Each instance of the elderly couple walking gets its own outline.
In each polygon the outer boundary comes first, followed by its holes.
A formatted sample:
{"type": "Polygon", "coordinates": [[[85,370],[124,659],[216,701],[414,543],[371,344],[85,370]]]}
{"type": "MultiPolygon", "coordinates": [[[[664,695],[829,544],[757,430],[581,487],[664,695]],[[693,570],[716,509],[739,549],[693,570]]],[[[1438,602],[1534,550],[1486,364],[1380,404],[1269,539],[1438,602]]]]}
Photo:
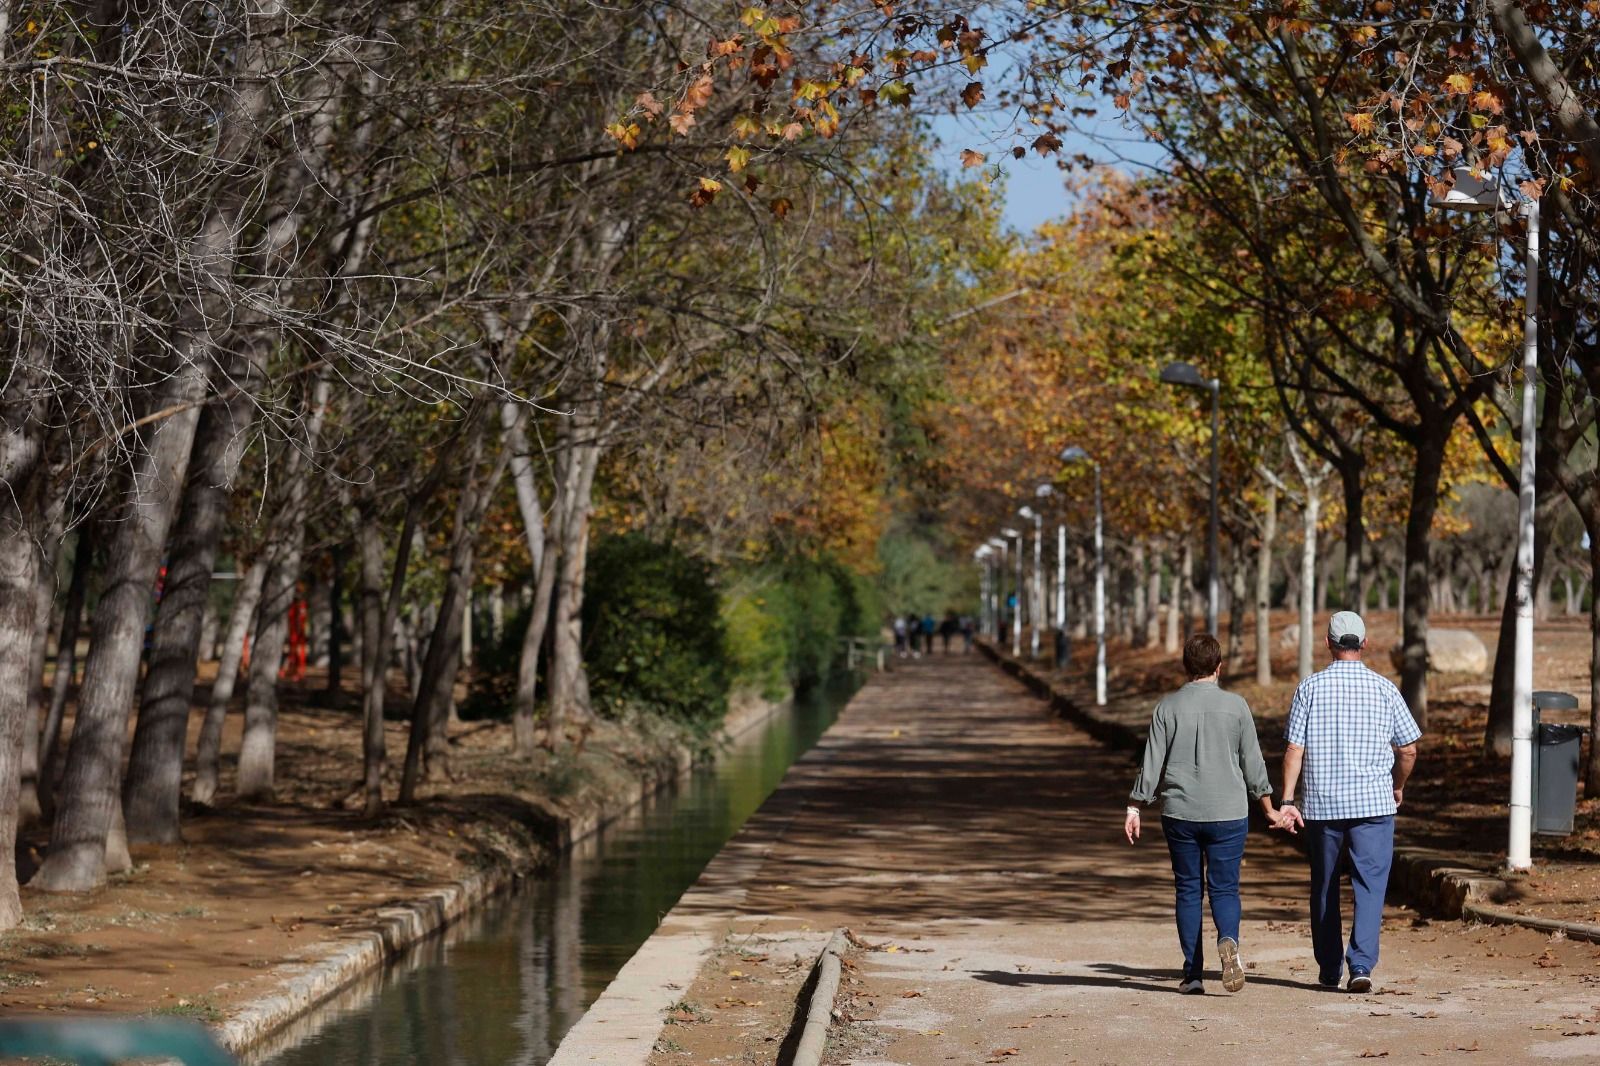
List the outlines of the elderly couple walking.
{"type": "Polygon", "coordinates": [[[1131,844],[1140,836],[1140,807],[1159,798],[1176,888],[1176,920],[1184,961],[1180,992],[1203,995],[1202,892],[1209,896],[1225,990],[1236,993],[1246,982],[1239,944],[1240,906],[1239,883],[1251,799],[1259,802],[1270,826],[1293,833],[1306,829],[1311,869],[1310,906],[1313,945],[1321,986],[1338,989],[1347,969],[1350,992],[1369,992],[1377,963],[1381,916],[1392,859],[1394,818],[1414,762],[1420,731],[1395,685],[1360,662],[1367,637],[1360,615],[1346,611],[1332,615],[1326,638],[1331,664],[1300,682],[1293,697],[1286,730],[1281,800],[1276,806],[1247,701],[1218,687],[1221,647],[1210,633],[1189,638],[1182,653],[1189,683],[1160,701],[1154,710],[1141,769],[1127,808],[1125,832],[1131,844]],[[1340,877],[1347,870],[1353,888],[1354,918],[1348,946],[1344,944],[1340,908],[1340,877]]]}

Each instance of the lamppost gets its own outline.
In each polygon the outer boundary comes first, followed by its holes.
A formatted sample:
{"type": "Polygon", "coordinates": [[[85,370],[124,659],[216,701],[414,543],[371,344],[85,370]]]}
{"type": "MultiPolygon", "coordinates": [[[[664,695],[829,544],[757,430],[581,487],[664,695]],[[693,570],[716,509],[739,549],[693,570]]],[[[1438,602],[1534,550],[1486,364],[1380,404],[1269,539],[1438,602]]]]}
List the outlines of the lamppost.
{"type": "Polygon", "coordinates": [[[1019,516],[1033,522],[1034,528],[1033,561],[1033,574],[1030,603],[1029,618],[1031,624],[1030,657],[1036,660],[1039,656],[1041,617],[1045,614],[1042,575],[1042,515],[1030,506],[1024,505],[1018,512],[1019,516]]]}
{"type": "Polygon", "coordinates": [[[1001,634],[1001,628],[1004,615],[1004,584],[1008,547],[1008,543],[1003,537],[993,537],[986,543],[999,552],[999,558],[995,566],[995,572],[991,592],[994,606],[991,613],[992,627],[991,634],[998,644],[1001,634]]]}
{"type": "Polygon", "coordinates": [[[1065,462],[1091,462],[1094,475],[1094,543],[1095,565],[1094,622],[1097,649],[1096,654],[1096,705],[1104,707],[1106,703],[1106,636],[1105,613],[1105,577],[1102,494],[1100,465],[1080,446],[1071,446],[1060,452],[1060,459],[1065,462]]]}
{"type": "Polygon", "coordinates": [[[980,606],[979,627],[980,631],[987,631],[989,624],[991,572],[991,560],[994,550],[990,544],[984,543],[973,552],[974,560],[980,568],[980,606]]]}
{"type": "MultiPolygon", "coordinates": [[[[1519,207],[1526,224],[1526,281],[1524,315],[1523,363],[1517,556],[1516,560],[1512,762],[1507,865],[1512,870],[1531,869],[1533,745],[1533,599],[1535,472],[1537,421],[1538,292],[1540,273],[1540,207],[1538,199],[1527,199],[1519,207]]],[[[1441,209],[1485,214],[1513,207],[1497,178],[1487,180],[1464,166],[1455,168],[1453,186],[1445,195],[1433,198],[1430,204],[1441,209]]]]}
{"type": "Polygon", "coordinates": [[[1208,391],[1211,399],[1211,442],[1209,512],[1207,558],[1207,586],[1206,629],[1215,637],[1218,632],[1219,577],[1220,564],[1219,551],[1219,407],[1220,379],[1206,378],[1197,367],[1185,362],[1172,362],[1159,373],[1163,383],[1208,391]]]}
{"type": "Polygon", "coordinates": [[[1021,644],[1021,617],[1023,601],[1023,535],[1019,530],[1005,528],[1000,531],[1003,537],[1016,540],[1014,584],[1014,595],[1017,602],[1011,618],[1012,642],[1012,653],[1014,658],[1020,658],[1021,644]]]}
{"type": "MultiPolygon", "coordinates": [[[[1068,659],[1066,578],[1067,566],[1067,550],[1066,527],[1064,522],[1058,522],[1056,527],[1057,543],[1057,557],[1054,590],[1054,622],[1055,626],[1054,655],[1056,669],[1065,669],[1068,659]]],[[[1047,483],[1036,486],[1036,497],[1042,499],[1052,497],[1055,493],[1054,485],[1047,483]]]]}

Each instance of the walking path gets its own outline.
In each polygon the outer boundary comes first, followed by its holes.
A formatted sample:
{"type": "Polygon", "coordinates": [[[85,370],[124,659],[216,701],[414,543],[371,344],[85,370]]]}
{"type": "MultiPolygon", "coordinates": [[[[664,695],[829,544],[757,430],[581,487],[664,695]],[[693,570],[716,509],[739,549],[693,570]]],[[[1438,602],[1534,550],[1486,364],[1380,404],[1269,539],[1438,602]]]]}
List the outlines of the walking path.
{"type": "MultiPolygon", "coordinates": [[[[673,943],[705,959],[691,984],[679,959],[650,1012],[634,1013],[635,1027],[663,1020],[661,997],[676,997],[674,1021],[649,1062],[771,1062],[782,1037],[757,985],[791,996],[795,979],[741,962],[728,945],[772,943],[844,926],[878,949],[854,952],[828,1061],[870,1066],[964,1063],[1207,1063],[1454,1059],[1489,1062],[1600,1058],[1600,949],[1523,930],[1429,922],[1397,908],[1386,919],[1376,993],[1358,996],[1316,989],[1305,915],[1305,860],[1266,831],[1252,833],[1245,865],[1243,951],[1252,968],[1246,990],[1230,997],[1213,978],[1205,998],[1178,996],[1169,866],[1155,819],[1136,848],[1121,840],[1122,808],[1134,772],[1129,760],[1053,717],[1021,685],[975,655],[925,658],[872,681],[667,919],[648,958],[658,975],[673,943]]],[[[617,1046],[647,1047],[614,1013],[606,1062],[621,1064],[617,1046]]],[[[592,1061],[579,1028],[557,1063],[592,1061]]]]}

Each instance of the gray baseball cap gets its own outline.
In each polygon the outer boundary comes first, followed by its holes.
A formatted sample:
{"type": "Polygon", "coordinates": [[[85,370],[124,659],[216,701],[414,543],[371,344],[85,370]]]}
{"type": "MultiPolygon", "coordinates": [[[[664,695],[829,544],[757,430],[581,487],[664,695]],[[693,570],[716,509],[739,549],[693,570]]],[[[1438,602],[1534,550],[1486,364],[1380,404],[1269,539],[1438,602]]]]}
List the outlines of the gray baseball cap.
{"type": "Polygon", "coordinates": [[[1366,630],[1363,620],[1357,613],[1350,611],[1338,611],[1331,616],[1328,626],[1328,637],[1331,642],[1343,648],[1352,649],[1359,649],[1366,637],[1366,630]]]}

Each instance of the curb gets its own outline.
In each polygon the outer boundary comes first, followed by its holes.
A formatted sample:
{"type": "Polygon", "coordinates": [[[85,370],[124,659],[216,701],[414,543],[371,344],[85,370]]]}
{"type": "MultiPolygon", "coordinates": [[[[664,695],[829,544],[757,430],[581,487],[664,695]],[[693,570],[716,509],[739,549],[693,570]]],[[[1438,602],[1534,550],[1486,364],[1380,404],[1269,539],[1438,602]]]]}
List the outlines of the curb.
{"type": "MultiPolygon", "coordinates": [[[[1504,879],[1465,864],[1459,856],[1423,848],[1396,846],[1389,884],[1389,898],[1408,904],[1420,912],[1448,920],[1474,919],[1502,924],[1518,924],[1547,931],[1563,931],[1570,937],[1600,942],[1600,927],[1525,916],[1491,906],[1512,896],[1511,887],[1504,879]]],[[[1007,673],[1021,681],[1034,694],[1047,701],[1052,710],[1112,749],[1136,752],[1142,751],[1145,736],[1126,723],[1113,720],[1077,703],[1066,691],[1051,684],[1048,678],[987,642],[979,641],[978,648],[1007,673]]],[[[1290,837],[1296,847],[1305,850],[1304,837],[1290,837]]]]}
{"type": "Polygon", "coordinates": [[[324,945],[332,949],[317,961],[288,970],[289,975],[273,994],[253,1001],[212,1030],[221,1044],[230,1051],[238,1054],[313,1008],[362,975],[381,966],[405,948],[445,928],[472,909],[511,886],[516,879],[508,867],[499,867],[428,892],[424,897],[404,906],[387,908],[377,913],[377,927],[324,945]]]}
{"type": "MultiPolygon", "coordinates": [[[[528,873],[509,862],[500,862],[486,869],[429,890],[410,902],[377,911],[373,926],[309,946],[305,953],[319,956],[313,962],[280,966],[284,978],[273,990],[246,1003],[210,1030],[225,1048],[236,1055],[244,1053],[312,1011],[364,976],[383,968],[405,950],[437,934],[512,887],[528,873]]],[[[677,753],[670,767],[645,773],[601,809],[558,822],[545,841],[554,859],[642,804],[648,798],[692,771],[696,764],[693,752],[686,748],[677,753]]],[[[748,708],[729,735],[735,737],[761,724],[788,707],[791,699],[748,708]]]]}
{"type": "Polygon", "coordinates": [[[842,930],[836,930],[818,958],[813,971],[815,979],[799,1040],[788,1066],[820,1066],[833,1014],[833,1006],[841,978],[841,956],[848,946],[848,942],[842,930]]]}

